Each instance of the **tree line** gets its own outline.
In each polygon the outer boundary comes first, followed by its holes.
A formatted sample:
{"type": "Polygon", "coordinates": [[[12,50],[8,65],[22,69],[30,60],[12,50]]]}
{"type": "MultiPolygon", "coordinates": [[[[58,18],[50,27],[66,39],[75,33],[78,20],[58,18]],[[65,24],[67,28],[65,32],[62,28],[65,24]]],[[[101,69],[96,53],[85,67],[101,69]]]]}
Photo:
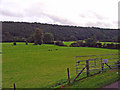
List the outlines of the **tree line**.
{"type": "MultiPolygon", "coordinates": [[[[44,33],[43,32],[40,28],[36,28],[34,32],[31,37],[30,41],[26,39],[24,39],[24,41],[26,44],[27,46],[29,41],[30,42],[34,43],[34,45],[38,45],[39,43],[39,45],[44,44],[54,44],[54,39],[53,34],[49,33],[48,32],[44,33]],[[31,40],[32,38],[32,42],[31,40]]],[[[14,43],[12,44],[16,45],[17,40],[15,37],[13,41],[14,43]]]]}
{"type": "Polygon", "coordinates": [[[35,28],[40,28],[45,36],[46,37],[45,33],[50,33],[54,37],[54,41],[69,41],[84,40],[89,38],[93,38],[100,41],[106,41],[104,42],[108,41],[117,42],[118,40],[118,29],[106,29],[94,27],[85,27],[69,26],[65,26],[59,25],[47,24],[37,23],[33,22],[35,23],[19,22],[2,22],[2,40],[3,42],[14,41],[15,38],[17,42],[18,41],[23,41],[27,40],[29,42],[34,42],[34,38],[33,36],[35,35],[33,35],[35,28]]]}
{"type": "Polygon", "coordinates": [[[95,39],[91,38],[87,38],[89,39],[85,39],[83,42],[83,40],[79,40],[76,42],[71,44],[70,47],[92,47],[101,48],[114,49],[120,49],[120,44],[111,43],[110,45],[110,43],[108,44],[104,43],[104,44],[101,43],[95,39]]]}

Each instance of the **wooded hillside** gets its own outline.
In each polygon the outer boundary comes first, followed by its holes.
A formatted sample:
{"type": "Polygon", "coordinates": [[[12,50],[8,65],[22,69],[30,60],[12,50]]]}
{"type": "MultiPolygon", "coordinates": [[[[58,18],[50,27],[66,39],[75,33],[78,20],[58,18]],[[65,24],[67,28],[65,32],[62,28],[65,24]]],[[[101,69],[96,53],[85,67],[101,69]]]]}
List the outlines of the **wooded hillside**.
{"type": "Polygon", "coordinates": [[[83,40],[88,38],[92,38],[96,39],[100,41],[117,41],[118,35],[118,29],[106,29],[94,27],[85,27],[69,26],[55,25],[49,24],[35,23],[19,22],[2,22],[2,40],[5,41],[13,41],[13,38],[16,37],[17,39],[17,41],[24,41],[24,39],[29,39],[34,32],[35,28],[39,28],[43,30],[44,34],[46,32],[52,33],[54,36],[54,40],[62,40],[66,41],[79,40],[83,40]]]}

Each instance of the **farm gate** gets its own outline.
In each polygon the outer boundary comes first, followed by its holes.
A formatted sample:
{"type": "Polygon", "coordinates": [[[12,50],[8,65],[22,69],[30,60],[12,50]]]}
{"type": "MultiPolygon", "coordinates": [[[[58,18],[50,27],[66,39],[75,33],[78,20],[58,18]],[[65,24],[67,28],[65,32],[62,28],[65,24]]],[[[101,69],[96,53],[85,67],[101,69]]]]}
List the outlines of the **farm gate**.
{"type": "Polygon", "coordinates": [[[120,53],[116,53],[118,54],[109,54],[95,55],[78,56],[76,56],[76,72],[77,76],[72,80],[74,81],[78,78],[81,73],[86,73],[87,77],[98,73],[101,73],[107,70],[112,69],[117,69],[119,65],[120,68],[120,56],[119,58],[120,53]]]}

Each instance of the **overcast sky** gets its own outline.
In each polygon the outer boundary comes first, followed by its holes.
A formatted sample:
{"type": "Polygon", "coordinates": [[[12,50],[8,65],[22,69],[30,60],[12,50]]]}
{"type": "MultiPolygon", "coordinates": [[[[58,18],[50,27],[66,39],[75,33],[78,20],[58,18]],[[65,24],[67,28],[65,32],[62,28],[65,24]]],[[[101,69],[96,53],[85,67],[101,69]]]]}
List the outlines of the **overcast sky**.
{"type": "Polygon", "coordinates": [[[92,26],[96,27],[107,28],[118,28],[118,1],[120,0],[0,0],[0,21],[17,21],[32,22],[36,22],[54,24],[64,25],[83,26],[92,27],[92,26]]]}

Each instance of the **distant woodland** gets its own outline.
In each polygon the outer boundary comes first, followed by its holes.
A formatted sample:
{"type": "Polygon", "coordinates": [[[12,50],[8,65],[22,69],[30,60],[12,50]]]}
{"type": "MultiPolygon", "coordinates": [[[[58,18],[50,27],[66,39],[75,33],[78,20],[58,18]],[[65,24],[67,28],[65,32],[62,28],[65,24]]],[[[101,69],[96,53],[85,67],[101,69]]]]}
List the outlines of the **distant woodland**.
{"type": "Polygon", "coordinates": [[[32,36],[35,30],[35,28],[40,28],[43,32],[44,33],[49,33],[53,34],[54,38],[54,41],[69,41],[84,40],[90,38],[91,38],[101,41],[106,41],[104,42],[108,41],[117,42],[118,36],[118,29],[107,29],[95,27],[84,27],[70,26],[66,26],[51,24],[46,24],[38,23],[34,22],[36,23],[19,22],[2,22],[2,40],[3,42],[14,41],[12,40],[16,39],[16,41],[24,41],[26,40],[30,42],[33,42],[33,40],[32,36]]]}

